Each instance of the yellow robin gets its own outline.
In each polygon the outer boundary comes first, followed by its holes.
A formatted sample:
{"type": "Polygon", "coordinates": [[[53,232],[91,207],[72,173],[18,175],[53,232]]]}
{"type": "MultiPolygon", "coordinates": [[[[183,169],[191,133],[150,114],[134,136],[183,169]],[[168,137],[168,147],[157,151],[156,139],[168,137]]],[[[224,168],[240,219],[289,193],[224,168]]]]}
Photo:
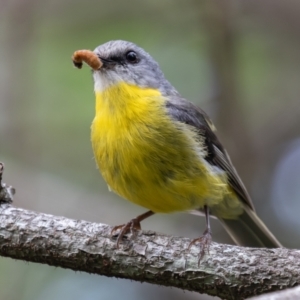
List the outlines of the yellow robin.
{"type": "Polygon", "coordinates": [[[133,219],[126,224],[114,227],[114,230],[120,229],[117,246],[125,233],[140,228],[140,222],[155,213],[168,213],[186,211],[196,211],[204,213],[206,220],[206,229],[201,237],[192,241],[191,245],[199,241],[202,255],[211,242],[211,231],[209,219],[210,214],[218,218],[234,241],[240,245],[255,247],[281,247],[281,245],[256,214],[251,200],[226,151],[216,136],[215,128],[205,112],[182,97],[174,87],[167,81],[158,64],[145,50],[130,42],[118,40],[108,42],[97,47],[94,51],[80,50],[75,52],[72,59],[75,65],[80,68],[85,61],[93,70],[94,86],[96,98],[96,113],[91,128],[91,138],[95,159],[102,175],[110,189],[122,197],[134,203],[147,208],[147,212],[133,219]]]}

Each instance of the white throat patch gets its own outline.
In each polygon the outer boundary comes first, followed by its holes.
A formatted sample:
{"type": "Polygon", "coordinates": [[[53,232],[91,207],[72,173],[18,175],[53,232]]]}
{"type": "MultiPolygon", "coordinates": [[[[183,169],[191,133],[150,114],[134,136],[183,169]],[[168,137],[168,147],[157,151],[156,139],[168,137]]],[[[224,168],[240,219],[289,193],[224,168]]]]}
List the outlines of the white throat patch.
{"type": "Polygon", "coordinates": [[[94,91],[97,92],[102,92],[108,88],[109,87],[116,84],[121,81],[120,77],[118,76],[116,72],[108,72],[104,74],[102,72],[96,71],[93,73],[94,83],[94,91]]]}

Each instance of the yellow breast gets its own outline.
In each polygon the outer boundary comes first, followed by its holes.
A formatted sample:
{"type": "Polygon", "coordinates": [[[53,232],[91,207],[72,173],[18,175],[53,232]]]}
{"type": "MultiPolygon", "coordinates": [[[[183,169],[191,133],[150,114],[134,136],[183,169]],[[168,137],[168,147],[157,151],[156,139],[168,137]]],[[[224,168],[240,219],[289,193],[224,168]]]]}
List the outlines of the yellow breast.
{"type": "Polygon", "coordinates": [[[92,132],[91,136],[94,153],[97,164],[105,180],[112,189],[121,196],[135,203],[145,207],[155,212],[167,212],[188,210],[202,207],[206,204],[214,205],[220,202],[227,190],[223,175],[214,173],[202,157],[204,151],[200,139],[195,137],[196,133],[188,125],[172,120],[166,111],[164,98],[159,91],[152,89],[144,89],[123,82],[108,88],[103,92],[96,92],[96,115],[92,125],[92,132]]]}

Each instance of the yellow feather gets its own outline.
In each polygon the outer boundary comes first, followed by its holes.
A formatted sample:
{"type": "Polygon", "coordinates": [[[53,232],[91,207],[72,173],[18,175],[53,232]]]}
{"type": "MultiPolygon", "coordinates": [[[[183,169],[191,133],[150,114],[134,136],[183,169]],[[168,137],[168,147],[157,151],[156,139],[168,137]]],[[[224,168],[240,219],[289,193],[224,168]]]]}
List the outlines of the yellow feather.
{"type": "Polygon", "coordinates": [[[96,162],[104,178],[112,190],[121,196],[137,204],[156,212],[164,212],[183,211],[200,208],[204,206],[217,207],[224,197],[234,195],[228,188],[225,173],[216,171],[203,158],[206,150],[197,136],[195,131],[192,127],[171,119],[166,110],[165,105],[166,100],[158,90],[142,88],[122,82],[108,88],[102,92],[96,92],[96,115],[92,124],[91,138],[96,162]]]}

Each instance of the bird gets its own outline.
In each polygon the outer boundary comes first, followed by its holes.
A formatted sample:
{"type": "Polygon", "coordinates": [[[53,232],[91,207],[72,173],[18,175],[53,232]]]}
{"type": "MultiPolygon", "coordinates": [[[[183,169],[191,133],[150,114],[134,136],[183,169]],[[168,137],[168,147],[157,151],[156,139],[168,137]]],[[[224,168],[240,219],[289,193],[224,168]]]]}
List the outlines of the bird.
{"type": "Polygon", "coordinates": [[[109,189],[124,198],[148,210],[127,223],[113,227],[112,233],[118,231],[117,246],[118,248],[124,235],[141,229],[140,222],[156,213],[188,212],[204,214],[206,220],[206,226],[203,235],[191,241],[189,247],[200,242],[200,256],[202,257],[211,244],[212,236],[210,217],[217,217],[235,243],[240,246],[276,248],[282,246],[256,213],[253,203],[227,152],[216,135],[216,129],[208,115],[200,108],[183,97],[179,93],[165,77],[157,62],[142,48],[131,42],[120,40],[113,40],[96,47],[94,51],[80,50],[74,52],[72,59],[75,66],[81,69],[83,61],[92,68],[96,100],[95,116],[91,126],[91,141],[96,163],[109,189]]]}

